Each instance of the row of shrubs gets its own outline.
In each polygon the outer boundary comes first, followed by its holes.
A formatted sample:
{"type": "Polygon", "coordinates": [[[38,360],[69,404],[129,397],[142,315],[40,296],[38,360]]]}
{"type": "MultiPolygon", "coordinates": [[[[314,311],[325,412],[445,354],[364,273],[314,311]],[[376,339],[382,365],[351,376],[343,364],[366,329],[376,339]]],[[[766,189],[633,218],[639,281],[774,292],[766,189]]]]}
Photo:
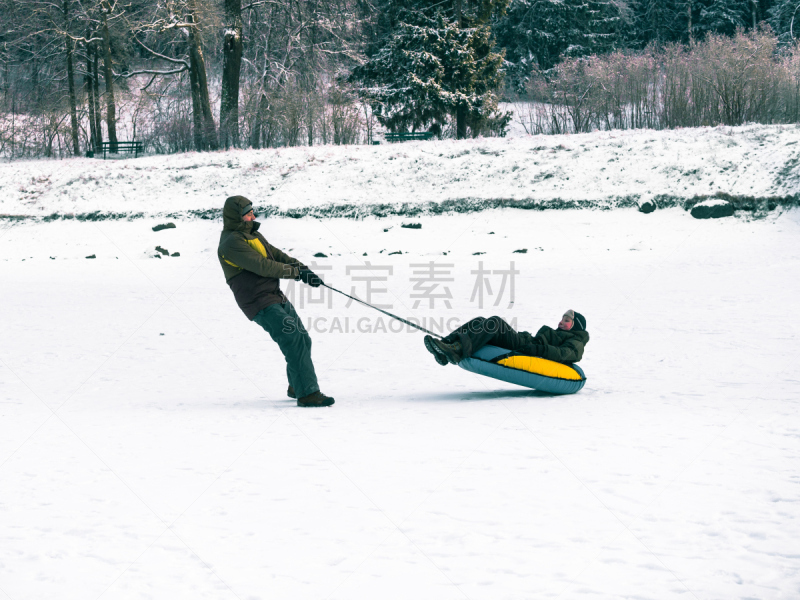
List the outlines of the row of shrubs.
{"type": "Polygon", "coordinates": [[[711,35],[703,41],[688,47],[676,44],[635,53],[616,52],[608,55],[566,60],[547,73],[535,73],[527,85],[528,96],[516,104],[516,117],[530,134],[552,134],[591,131],[597,129],[671,128],[726,125],[735,126],[749,122],[768,123],[795,123],[800,121],[800,48],[779,49],[777,37],[766,28],[755,32],[739,32],[733,37],[711,35]]]}

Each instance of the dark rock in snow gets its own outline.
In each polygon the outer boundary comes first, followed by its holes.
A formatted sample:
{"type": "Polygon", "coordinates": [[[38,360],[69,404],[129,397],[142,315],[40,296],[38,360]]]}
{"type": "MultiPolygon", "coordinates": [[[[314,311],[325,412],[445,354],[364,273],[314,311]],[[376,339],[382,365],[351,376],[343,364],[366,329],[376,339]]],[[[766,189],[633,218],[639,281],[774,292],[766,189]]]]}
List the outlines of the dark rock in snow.
{"type": "Polygon", "coordinates": [[[395,252],[391,252],[387,255],[402,255],[402,251],[396,251],[395,252]]]}
{"type": "Polygon", "coordinates": [[[180,257],[180,253],[179,252],[175,252],[170,255],[170,256],[175,257],[180,257]]]}
{"type": "Polygon", "coordinates": [[[176,227],[175,223],[169,222],[165,224],[159,224],[151,228],[155,232],[160,231],[166,229],[171,229],[176,228],[176,227]]]}
{"type": "Polygon", "coordinates": [[[487,253],[483,252],[476,252],[472,254],[474,255],[473,256],[479,255],[483,255],[487,253]]]}
{"type": "Polygon", "coordinates": [[[321,252],[317,252],[319,253],[314,254],[314,257],[323,258],[323,257],[327,257],[327,255],[321,252]]]}
{"type": "Polygon", "coordinates": [[[363,256],[367,256],[367,253],[365,252],[364,251],[363,256]]]}
{"type": "Polygon", "coordinates": [[[96,255],[94,254],[87,256],[84,258],[89,259],[95,259],[96,257],[96,255]]]}
{"type": "Polygon", "coordinates": [[[734,209],[732,204],[723,200],[709,200],[695,205],[691,210],[691,215],[695,218],[702,219],[728,217],[734,215],[734,209]]]}
{"type": "Polygon", "coordinates": [[[402,224],[401,223],[401,228],[414,229],[421,229],[422,226],[421,223],[412,223],[404,224],[406,223],[402,224]]]}
{"type": "Polygon", "coordinates": [[[652,198],[648,197],[644,197],[639,200],[638,205],[638,209],[640,213],[647,214],[651,213],[656,210],[657,206],[655,202],[652,198]]]}
{"type": "Polygon", "coordinates": [[[167,249],[160,247],[162,246],[157,246],[156,245],[155,250],[161,254],[165,255],[169,255],[169,251],[167,249]]]}
{"type": "Polygon", "coordinates": [[[526,254],[528,250],[526,249],[517,249],[519,250],[514,250],[513,253],[515,253],[526,254]]]}

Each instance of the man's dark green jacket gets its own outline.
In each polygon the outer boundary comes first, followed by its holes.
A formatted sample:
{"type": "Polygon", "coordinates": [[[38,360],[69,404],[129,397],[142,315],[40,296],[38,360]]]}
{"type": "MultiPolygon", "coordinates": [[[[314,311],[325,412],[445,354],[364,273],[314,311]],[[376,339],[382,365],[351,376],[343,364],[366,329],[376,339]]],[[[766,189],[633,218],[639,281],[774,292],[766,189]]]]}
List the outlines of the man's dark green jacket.
{"type": "Polygon", "coordinates": [[[254,221],[243,221],[241,211],[251,202],[241,195],[227,198],[223,211],[223,228],[218,249],[218,257],[227,282],[234,294],[237,304],[251,321],[262,309],[271,305],[288,301],[280,289],[279,279],[296,279],[300,269],[307,268],[302,263],[269,244],[258,231],[260,224],[254,221]]]}

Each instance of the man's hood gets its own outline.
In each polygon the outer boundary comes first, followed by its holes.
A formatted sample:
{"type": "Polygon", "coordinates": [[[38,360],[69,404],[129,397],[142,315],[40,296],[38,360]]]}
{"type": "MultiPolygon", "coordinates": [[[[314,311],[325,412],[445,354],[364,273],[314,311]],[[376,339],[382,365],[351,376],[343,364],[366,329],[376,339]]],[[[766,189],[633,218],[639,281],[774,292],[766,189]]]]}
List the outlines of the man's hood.
{"type": "Polygon", "coordinates": [[[242,220],[243,213],[242,212],[245,207],[252,204],[249,199],[243,196],[231,196],[226,199],[223,210],[223,229],[231,231],[241,231],[245,233],[251,233],[256,231],[259,227],[259,223],[252,221],[248,222],[242,220]]]}

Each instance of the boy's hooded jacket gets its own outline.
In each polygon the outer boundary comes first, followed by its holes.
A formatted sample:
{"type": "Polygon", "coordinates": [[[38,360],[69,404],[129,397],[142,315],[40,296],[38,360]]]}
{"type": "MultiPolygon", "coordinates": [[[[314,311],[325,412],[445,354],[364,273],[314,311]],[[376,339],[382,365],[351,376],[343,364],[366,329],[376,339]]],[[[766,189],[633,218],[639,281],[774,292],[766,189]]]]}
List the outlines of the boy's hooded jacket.
{"type": "Polygon", "coordinates": [[[258,232],[259,222],[242,220],[242,210],[252,203],[244,196],[232,196],[226,200],[223,211],[223,228],[218,249],[218,257],[227,282],[234,294],[236,302],[251,321],[263,309],[273,304],[287,302],[286,298],[280,289],[279,279],[297,279],[300,269],[306,269],[305,265],[274,247],[258,232]]]}
{"type": "Polygon", "coordinates": [[[554,329],[547,326],[541,326],[532,342],[544,345],[543,352],[540,356],[546,359],[562,363],[572,363],[580,361],[583,355],[585,346],[588,342],[590,337],[588,332],[580,330],[568,330],[554,329]]]}

